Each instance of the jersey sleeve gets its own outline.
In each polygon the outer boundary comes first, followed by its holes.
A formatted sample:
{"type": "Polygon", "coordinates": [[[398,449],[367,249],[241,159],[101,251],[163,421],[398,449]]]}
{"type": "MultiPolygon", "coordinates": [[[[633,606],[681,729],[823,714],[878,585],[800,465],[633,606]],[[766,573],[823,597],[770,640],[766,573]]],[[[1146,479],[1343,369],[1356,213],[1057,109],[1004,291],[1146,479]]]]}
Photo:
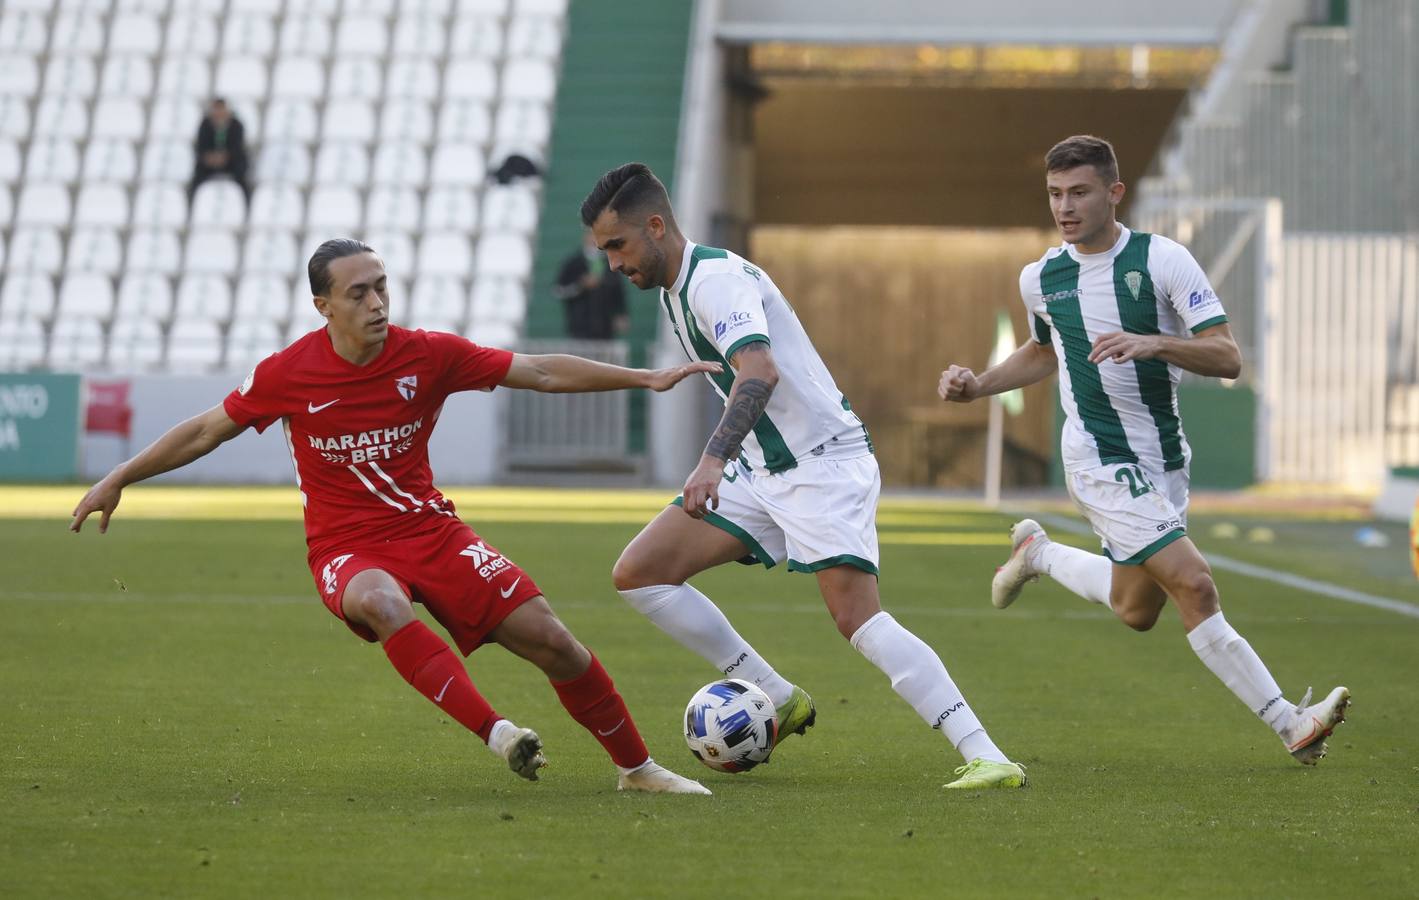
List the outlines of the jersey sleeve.
{"type": "Polygon", "coordinates": [[[1040,345],[1048,345],[1052,343],[1051,327],[1041,314],[1042,303],[1039,293],[1039,264],[1029,264],[1022,269],[1019,285],[1021,298],[1025,306],[1029,319],[1032,338],[1040,345]]]}
{"type": "Polygon", "coordinates": [[[701,321],[708,325],[706,335],[725,359],[729,360],[744,345],[755,341],[770,342],[767,318],[760,295],[753,285],[732,273],[718,273],[707,276],[697,287],[692,298],[694,309],[701,321]]]}
{"type": "Polygon", "coordinates": [[[284,362],[282,354],[278,352],[259,362],[239,387],[231,392],[223,401],[225,413],[238,425],[245,427],[254,427],[259,434],[275,421],[291,413],[289,402],[281,389],[287,380],[284,376],[284,362]]]}
{"type": "Polygon", "coordinates": [[[492,390],[505,378],[512,364],[513,353],[502,349],[482,346],[457,335],[443,332],[426,332],[429,350],[439,364],[439,370],[444,373],[444,384],[448,393],[475,390],[492,390]]]}
{"type": "Polygon", "coordinates": [[[1155,246],[1151,252],[1157,253],[1158,265],[1155,276],[1155,285],[1168,303],[1174,308],[1192,334],[1228,321],[1221,302],[1200,266],[1185,247],[1170,240],[1154,236],[1155,246]]]}

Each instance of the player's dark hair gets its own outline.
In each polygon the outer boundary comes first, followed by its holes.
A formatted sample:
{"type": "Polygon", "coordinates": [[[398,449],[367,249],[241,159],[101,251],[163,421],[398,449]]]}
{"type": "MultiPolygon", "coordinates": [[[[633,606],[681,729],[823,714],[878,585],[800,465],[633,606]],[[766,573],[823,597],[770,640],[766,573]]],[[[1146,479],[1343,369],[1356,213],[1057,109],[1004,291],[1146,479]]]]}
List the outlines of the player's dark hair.
{"type": "Polygon", "coordinates": [[[1109,141],[1092,135],[1075,135],[1061,141],[1052,147],[1045,157],[1047,173],[1071,169],[1085,165],[1093,166],[1108,187],[1119,181],[1117,160],[1114,149],[1109,141]]]}
{"type": "Polygon", "coordinates": [[[310,259],[308,265],[308,276],[313,296],[327,296],[331,286],[329,267],[332,261],[344,257],[375,252],[371,247],[360,241],[348,238],[338,238],[325,241],[319,246],[310,259]]]}
{"type": "Polygon", "coordinates": [[[657,214],[669,220],[671,211],[668,193],[663,184],[644,163],[632,162],[608,171],[598,181],[581,206],[581,219],[589,228],[603,212],[609,209],[623,218],[627,212],[657,214]]]}

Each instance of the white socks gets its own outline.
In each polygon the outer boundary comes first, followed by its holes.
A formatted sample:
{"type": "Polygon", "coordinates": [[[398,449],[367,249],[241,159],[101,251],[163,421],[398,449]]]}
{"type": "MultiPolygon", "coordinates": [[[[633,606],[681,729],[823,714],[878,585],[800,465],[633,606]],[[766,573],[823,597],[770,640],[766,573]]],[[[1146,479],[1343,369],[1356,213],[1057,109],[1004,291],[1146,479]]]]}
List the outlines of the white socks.
{"type": "Polygon", "coordinates": [[[1277,683],[1249,644],[1226,622],[1220,610],[1195,627],[1188,635],[1189,642],[1200,659],[1236,696],[1280,736],[1291,721],[1295,707],[1285,700],[1277,683]]]}
{"type": "Polygon", "coordinates": [[[1046,539],[1032,555],[1031,564],[1038,571],[1049,576],[1071,591],[1092,602],[1109,607],[1113,563],[1106,557],[1046,539]]]}
{"type": "Polygon", "coordinates": [[[687,583],[679,585],[652,585],[618,592],[626,601],[674,639],[709,662],[728,677],[743,679],[759,686],[778,707],[791,698],[793,685],[784,679],[738,634],[718,607],[705,595],[687,583]]]}
{"type": "Polygon", "coordinates": [[[977,758],[1008,763],[1007,758],[994,744],[952,680],[939,657],[930,647],[900,625],[887,612],[879,612],[858,628],[851,638],[851,645],[890,678],[892,687],[930,725],[941,730],[968,762],[977,758]]]}

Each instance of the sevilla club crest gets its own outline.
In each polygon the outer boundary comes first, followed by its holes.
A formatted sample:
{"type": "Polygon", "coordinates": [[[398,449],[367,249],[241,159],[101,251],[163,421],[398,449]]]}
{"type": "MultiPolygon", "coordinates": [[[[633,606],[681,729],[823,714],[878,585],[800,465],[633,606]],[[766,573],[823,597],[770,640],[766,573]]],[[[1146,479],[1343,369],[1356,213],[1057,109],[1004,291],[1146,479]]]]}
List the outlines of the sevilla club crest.
{"type": "Polygon", "coordinates": [[[413,375],[396,378],[396,388],[401,396],[407,401],[412,400],[415,395],[417,388],[417,376],[413,375]]]}

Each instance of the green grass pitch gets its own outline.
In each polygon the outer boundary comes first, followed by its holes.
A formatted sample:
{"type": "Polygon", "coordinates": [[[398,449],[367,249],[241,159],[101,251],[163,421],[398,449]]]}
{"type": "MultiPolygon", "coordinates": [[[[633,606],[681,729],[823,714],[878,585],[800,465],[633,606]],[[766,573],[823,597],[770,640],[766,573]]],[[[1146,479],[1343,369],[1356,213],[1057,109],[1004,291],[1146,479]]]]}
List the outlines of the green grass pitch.
{"type": "MultiPolygon", "coordinates": [[[[606,897],[1187,897],[1412,896],[1419,881],[1419,619],[1341,602],[1221,571],[1217,576],[1228,617],[1266,660],[1290,697],[1347,683],[1356,703],[1318,769],[1302,769],[1193,656],[1171,611],[1151,634],[1136,634],[1049,582],[1033,585],[1011,611],[992,610],[987,590],[1009,518],[958,506],[914,505],[884,529],[882,590],[886,607],[938,651],[999,745],[1029,768],[1029,789],[964,795],[940,790],[960,758],[892,693],[885,678],[838,637],[809,577],[730,565],[696,581],[781,671],[814,694],[820,718],[806,738],[790,738],[770,765],[738,777],[709,772],[691,758],[678,732],[684,701],[715,673],[624,605],[609,585],[610,564],[654,506],[638,501],[597,522],[595,498],[581,503],[581,522],[480,520],[477,503],[459,503],[472,525],[534,575],[570,628],[601,657],[619,685],[656,758],[712,787],[713,798],[617,794],[613,769],[594,741],[567,717],[537,670],[493,646],[470,657],[471,674],[500,712],[542,733],[551,765],[539,783],[525,783],[400,680],[377,647],[361,643],[322,608],[305,567],[301,526],[292,518],[145,518],[135,489],[106,535],[66,533],[64,518],[0,518],[0,613],[6,626],[0,670],[0,897],[503,896],[606,897]]],[[[1349,524],[1272,521],[1275,544],[1211,541],[1205,516],[1193,525],[1206,549],[1398,598],[1417,599],[1400,539],[1389,552],[1346,548],[1349,524]]]]}

